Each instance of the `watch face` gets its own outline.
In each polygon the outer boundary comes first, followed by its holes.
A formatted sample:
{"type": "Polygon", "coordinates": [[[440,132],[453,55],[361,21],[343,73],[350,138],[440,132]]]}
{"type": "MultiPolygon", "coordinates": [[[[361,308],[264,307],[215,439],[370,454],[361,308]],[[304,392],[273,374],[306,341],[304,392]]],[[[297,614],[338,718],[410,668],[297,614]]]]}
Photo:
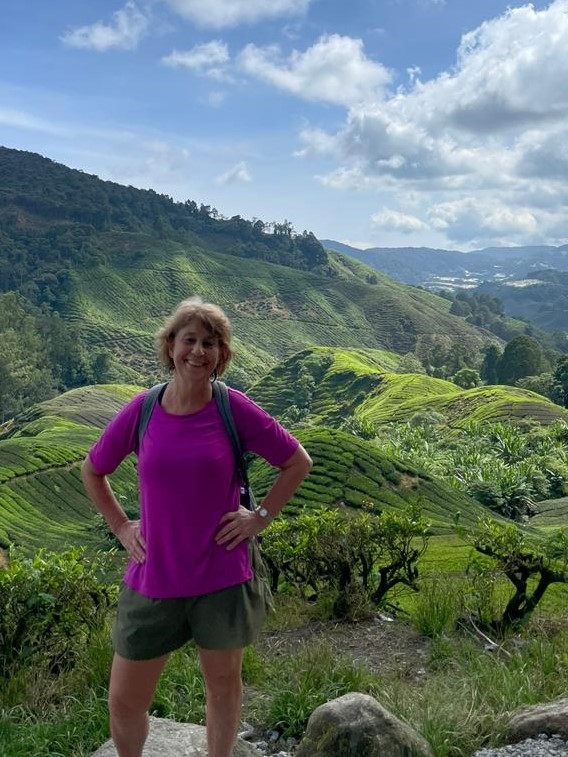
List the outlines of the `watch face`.
{"type": "Polygon", "coordinates": [[[264,507],[260,507],[258,510],[258,512],[261,517],[266,518],[269,514],[266,508],[264,507]]]}

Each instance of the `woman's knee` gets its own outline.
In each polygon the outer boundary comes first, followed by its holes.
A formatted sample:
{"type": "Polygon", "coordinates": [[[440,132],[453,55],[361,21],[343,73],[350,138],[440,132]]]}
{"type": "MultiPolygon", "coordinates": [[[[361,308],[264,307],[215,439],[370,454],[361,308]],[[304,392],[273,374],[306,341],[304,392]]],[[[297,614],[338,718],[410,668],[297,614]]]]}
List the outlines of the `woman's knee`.
{"type": "Polygon", "coordinates": [[[110,714],[117,716],[135,716],[148,710],[153,700],[156,684],[168,656],[154,660],[141,662],[131,661],[115,656],[111,673],[108,699],[110,714]]]}

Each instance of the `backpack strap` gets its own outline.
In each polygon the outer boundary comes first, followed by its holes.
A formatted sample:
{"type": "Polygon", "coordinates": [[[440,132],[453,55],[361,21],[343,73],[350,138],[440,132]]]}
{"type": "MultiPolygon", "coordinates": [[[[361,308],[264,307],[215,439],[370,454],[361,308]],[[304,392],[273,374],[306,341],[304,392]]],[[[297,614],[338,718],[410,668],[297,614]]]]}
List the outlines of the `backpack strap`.
{"type": "Polygon", "coordinates": [[[146,393],[143,399],[138,424],[137,434],[138,438],[138,451],[139,451],[152,414],[155,406],[165,390],[168,382],[164,382],[150,388],[146,393]]]}
{"type": "Polygon", "coordinates": [[[241,489],[241,503],[250,510],[254,509],[255,503],[251,490],[247,471],[247,467],[242,452],[242,448],[236,427],[230,404],[227,385],[223,382],[216,380],[212,382],[213,396],[226,429],[232,446],[238,471],[243,485],[241,489]]]}

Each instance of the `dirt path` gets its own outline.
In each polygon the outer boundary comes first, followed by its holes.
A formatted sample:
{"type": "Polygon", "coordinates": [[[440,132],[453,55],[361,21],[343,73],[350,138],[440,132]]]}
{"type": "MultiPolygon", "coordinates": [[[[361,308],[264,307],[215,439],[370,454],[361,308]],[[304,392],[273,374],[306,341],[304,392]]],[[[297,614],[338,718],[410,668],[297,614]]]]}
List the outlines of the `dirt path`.
{"type": "Polygon", "coordinates": [[[372,619],[359,622],[355,624],[330,622],[314,622],[297,629],[276,632],[266,631],[258,642],[259,651],[271,655],[288,654],[301,651],[305,646],[318,640],[326,640],[340,654],[344,655],[361,664],[373,673],[383,676],[394,676],[410,679],[420,678],[425,673],[425,669],[430,653],[430,644],[428,639],[419,635],[408,622],[400,620],[389,621],[378,616],[372,619]]]}

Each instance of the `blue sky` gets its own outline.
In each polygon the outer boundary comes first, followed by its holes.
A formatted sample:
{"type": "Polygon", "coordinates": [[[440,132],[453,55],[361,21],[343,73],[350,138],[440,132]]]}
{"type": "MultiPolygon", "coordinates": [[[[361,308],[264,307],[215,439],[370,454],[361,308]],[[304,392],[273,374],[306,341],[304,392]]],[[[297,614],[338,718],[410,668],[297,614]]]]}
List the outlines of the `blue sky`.
{"type": "Polygon", "coordinates": [[[512,5],[497,0],[128,0],[3,0],[0,19],[0,144],[36,152],[104,178],[214,205],[222,214],[292,222],[295,228],[360,246],[434,246],[464,250],[493,245],[568,243],[568,0],[512,5]]]}

